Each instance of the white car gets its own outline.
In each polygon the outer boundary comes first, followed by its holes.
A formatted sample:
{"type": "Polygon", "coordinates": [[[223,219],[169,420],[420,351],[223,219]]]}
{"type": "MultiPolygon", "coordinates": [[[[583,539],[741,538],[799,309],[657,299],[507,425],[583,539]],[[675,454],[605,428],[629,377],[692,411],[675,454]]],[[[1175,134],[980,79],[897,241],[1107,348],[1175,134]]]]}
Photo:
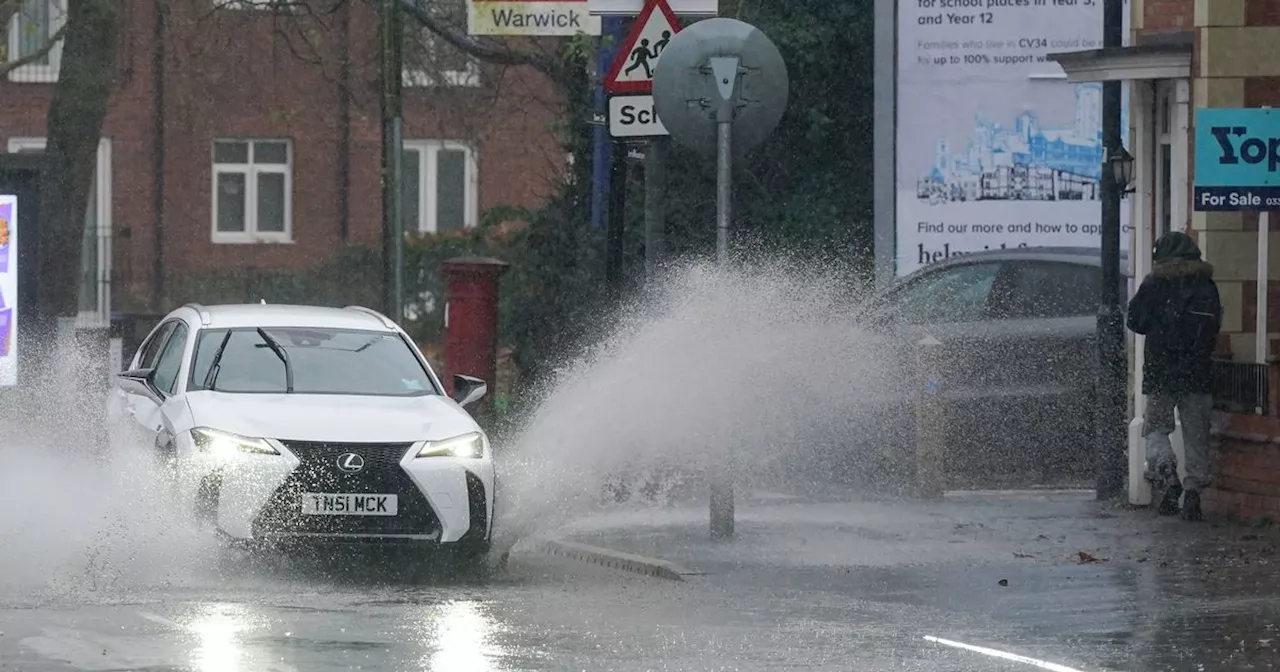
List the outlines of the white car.
{"type": "Polygon", "coordinates": [[[483,380],[457,375],[451,399],[421,352],[393,321],[370,309],[257,304],[208,306],[189,304],[169,313],[146,338],[110,393],[108,416],[143,432],[176,476],[177,492],[190,499],[196,515],[229,540],[276,546],[297,542],[355,542],[420,543],[476,557],[487,553],[492,537],[496,475],[487,436],[463,407],[481,398],[488,390],[483,380]]]}

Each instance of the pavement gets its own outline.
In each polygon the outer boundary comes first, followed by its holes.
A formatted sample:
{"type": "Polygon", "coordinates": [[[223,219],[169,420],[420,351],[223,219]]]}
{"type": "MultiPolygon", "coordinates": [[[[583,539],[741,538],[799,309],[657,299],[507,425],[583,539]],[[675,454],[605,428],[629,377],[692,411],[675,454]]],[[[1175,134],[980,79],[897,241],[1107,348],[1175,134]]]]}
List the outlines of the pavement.
{"type": "Polygon", "coordinates": [[[838,501],[751,492],[738,501],[734,538],[718,541],[709,538],[706,505],[619,509],[581,520],[557,532],[561,541],[658,560],[683,572],[682,582],[699,591],[749,585],[780,600],[806,605],[809,619],[831,620],[837,605],[862,604],[897,610],[896,629],[904,642],[933,638],[994,650],[970,655],[972,649],[957,649],[956,668],[1002,653],[1068,667],[1041,669],[1176,670],[1267,670],[1280,668],[1280,553],[1280,531],[1211,523],[1195,524],[1096,501],[1091,491],[950,492],[940,503],[874,500],[838,501]]]}

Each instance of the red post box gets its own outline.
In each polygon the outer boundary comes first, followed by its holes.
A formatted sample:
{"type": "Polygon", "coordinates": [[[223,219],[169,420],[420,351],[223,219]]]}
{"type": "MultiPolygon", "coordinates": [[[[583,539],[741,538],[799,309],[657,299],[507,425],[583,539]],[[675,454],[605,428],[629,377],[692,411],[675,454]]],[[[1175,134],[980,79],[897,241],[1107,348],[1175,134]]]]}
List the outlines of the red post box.
{"type": "Polygon", "coordinates": [[[444,354],[445,384],[449,394],[453,394],[453,376],[457,373],[483,379],[488,385],[488,395],[477,404],[487,410],[491,408],[496,394],[496,353],[498,326],[498,280],[510,265],[497,259],[481,257],[460,257],[445,261],[443,267],[447,281],[445,312],[445,350],[444,354]]]}

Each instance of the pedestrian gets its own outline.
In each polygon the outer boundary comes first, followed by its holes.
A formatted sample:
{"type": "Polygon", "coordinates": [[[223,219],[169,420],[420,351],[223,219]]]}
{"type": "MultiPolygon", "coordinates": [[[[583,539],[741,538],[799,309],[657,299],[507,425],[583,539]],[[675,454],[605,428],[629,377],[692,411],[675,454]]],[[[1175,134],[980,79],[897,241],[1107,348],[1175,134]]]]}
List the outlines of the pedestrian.
{"type": "Polygon", "coordinates": [[[1208,454],[1211,409],[1212,357],[1221,325],[1222,307],[1211,264],[1201,259],[1201,250],[1190,236],[1178,230],[1162,235],[1155,243],[1152,269],[1128,304],[1127,328],[1145,337],[1142,393],[1148,395],[1143,428],[1146,447],[1146,477],[1154,489],[1163,493],[1157,510],[1165,516],[1181,512],[1185,520],[1201,520],[1200,492],[1210,484],[1208,454]],[[1174,409],[1181,420],[1186,478],[1179,482],[1177,460],[1168,436],[1175,430],[1174,409]]]}

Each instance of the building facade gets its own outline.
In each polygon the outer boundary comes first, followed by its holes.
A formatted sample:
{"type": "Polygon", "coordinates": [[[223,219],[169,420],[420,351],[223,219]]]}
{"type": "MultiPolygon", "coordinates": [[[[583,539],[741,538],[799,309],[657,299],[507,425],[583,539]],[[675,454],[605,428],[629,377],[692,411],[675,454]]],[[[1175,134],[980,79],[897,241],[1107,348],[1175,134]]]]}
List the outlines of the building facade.
{"type": "MultiPolygon", "coordinates": [[[[103,128],[86,225],[80,313],[86,321],[101,323],[117,312],[159,313],[186,301],[243,300],[243,279],[261,271],[312,270],[350,246],[378,248],[381,238],[381,130],[378,23],[374,3],[336,0],[296,3],[212,1],[201,3],[126,0],[109,109],[103,128]]],[[[551,84],[529,67],[495,67],[473,60],[422,29],[406,28],[403,100],[404,136],[404,221],[407,232],[440,232],[476,226],[485,211],[496,206],[536,206],[549,194],[566,160],[552,131],[560,106],[551,84]]],[[[61,42],[40,53],[65,20],[67,0],[26,0],[9,22],[9,61],[28,60],[0,80],[0,152],[42,151],[47,113],[61,61],[61,42]]]]}
{"type": "MultiPolygon", "coordinates": [[[[1225,314],[1218,348],[1219,410],[1215,422],[1216,444],[1213,459],[1215,486],[1205,499],[1208,510],[1240,518],[1280,520],[1280,376],[1276,375],[1280,313],[1280,258],[1269,251],[1280,239],[1274,228],[1260,234],[1258,213],[1196,211],[1193,206],[1196,110],[1202,108],[1245,108],[1280,107],[1280,0],[1130,0],[1130,33],[1125,47],[1062,54],[1058,59],[1072,81],[1123,81],[1130,95],[1128,149],[1135,158],[1133,193],[1127,197],[1134,225],[1132,272],[1139,280],[1149,271],[1152,242],[1168,230],[1185,230],[1197,240],[1207,261],[1213,264],[1225,314]]],[[[1150,494],[1141,480],[1142,460],[1141,418],[1145,403],[1141,390],[1142,340],[1138,337],[1131,342],[1130,500],[1135,504],[1149,502],[1150,494]]]]}

